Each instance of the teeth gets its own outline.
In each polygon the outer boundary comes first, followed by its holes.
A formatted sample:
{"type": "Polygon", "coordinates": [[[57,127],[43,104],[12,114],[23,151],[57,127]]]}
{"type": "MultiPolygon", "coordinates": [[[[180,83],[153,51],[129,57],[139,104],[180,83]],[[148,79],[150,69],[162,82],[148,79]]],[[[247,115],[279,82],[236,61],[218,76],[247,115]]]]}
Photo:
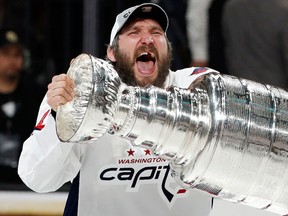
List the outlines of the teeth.
{"type": "Polygon", "coordinates": [[[140,57],[146,55],[148,55],[148,52],[144,52],[146,53],[142,53],[138,56],[140,57]]]}
{"type": "Polygon", "coordinates": [[[137,59],[139,60],[143,59],[142,60],[146,61],[151,60],[151,61],[155,61],[155,57],[153,53],[148,52],[144,52],[140,54],[137,59]]]}

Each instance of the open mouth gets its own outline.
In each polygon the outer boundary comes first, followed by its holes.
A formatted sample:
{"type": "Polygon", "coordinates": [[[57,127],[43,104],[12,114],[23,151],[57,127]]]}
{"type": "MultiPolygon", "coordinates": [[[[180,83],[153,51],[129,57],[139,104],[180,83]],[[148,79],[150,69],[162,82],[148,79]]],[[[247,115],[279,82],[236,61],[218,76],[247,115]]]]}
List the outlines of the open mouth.
{"type": "Polygon", "coordinates": [[[156,60],[154,54],[153,54],[149,52],[143,52],[145,53],[141,53],[137,58],[137,61],[141,61],[145,62],[152,61],[154,64],[156,60]]]}
{"type": "Polygon", "coordinates": [[[137,57],[136,61],[138,70],[140,73],[148,75],[153,73],[154,71],[154,70],[156,59],[154,54],[149,52],[143,52],[137,57]]]}

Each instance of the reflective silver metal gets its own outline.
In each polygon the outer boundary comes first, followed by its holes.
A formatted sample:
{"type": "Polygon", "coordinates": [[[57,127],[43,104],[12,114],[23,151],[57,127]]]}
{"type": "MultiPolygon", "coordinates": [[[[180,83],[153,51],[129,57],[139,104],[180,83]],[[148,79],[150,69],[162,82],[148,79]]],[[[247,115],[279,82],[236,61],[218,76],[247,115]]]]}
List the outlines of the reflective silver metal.
{"type": "Polygon", "coordinates": [[[119,89],[121,82],[116,71],[105,61],[86,54],[81,54],[71,62],[69,69],[67,73],[71,79],[73,79],[75,83],[75,97],[72,101],[58,108],[56,119],[56,125],[57,133],[61,141],[80,142],[91,142],[106,133],[113,121],[113,117],[117,100],[119,89]]]}
{"type": "Polygon", "coordinates": [[[85,142],[97,139],[111,128],[125,139],[129,139],[135,145],[150,149],[157,155],[168,160],[173,170],[174,177],[186,188],[196,188],[226,200],[241,203],[280,214],[288,214],[288,92],[282,89],[231,76],[214,73],[204,75],[196,80],[190,87],[191,91],[172,87],[166,90],[151,86],[147,88],[133,87],[122,84],[111,65],[91,56],[82,55],[73,62],[68,72],[76,84],[76,97],[72,102],[62,106],[57,112],[57,134],[62,141],[85,142]]]}

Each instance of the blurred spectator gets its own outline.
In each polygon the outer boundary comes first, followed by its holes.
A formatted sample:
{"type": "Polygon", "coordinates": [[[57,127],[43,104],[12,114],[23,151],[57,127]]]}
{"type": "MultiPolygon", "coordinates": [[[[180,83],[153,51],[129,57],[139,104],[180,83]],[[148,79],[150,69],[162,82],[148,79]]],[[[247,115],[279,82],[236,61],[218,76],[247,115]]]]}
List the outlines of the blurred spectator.
{"type": "Polygon", "coordinates": [[[40,104],[40,96],[43,97],[43,95],[39,88],[32,81],[33,79],[24,71],[25,61],[25,47],[20,43],[19,37],[15,31],[8,29],[0,29],[0,174],[0,183],[17,183],[21,182],[20,178],[18,177],[17,170],[18,159],[24,140],[28,138],[32,130],[36,120],[37,111],[40,104]]]}
{"type": "Polygon", "coordinates": [[[187,7],[186,17],[187,23],[187,30],[189,43],[188,43],[191,53],[192,57],[191,66],[204,67],[209,65],[208,52],[208,33],[209,25],[208,27],[209,12],[209,8],[212,0],[188,0],[187,7]]]}
{"type": "Polygon", "coordinates": [[[230,0],[225,4],[223,14],[223,30],[225,45],[225,53],[228,73],[235,76],[241,77],[259,82],[286,88],[288,87],[288,0],[230,0]]]}
{"type": "Polygon", "coordinates": [[[207,66],[214,69],[219,71],[222,73],[226,73],[226,67],[224,58],[223,41],[221,19],[222,21],[222,12],[223,6],[227,0],[188,0],[187,5],[186,19],[187,25],[187,34],[189,42],[188,44],[191,52],[191,60],[190,65],[193,66],[203,67],[207,66]]]}

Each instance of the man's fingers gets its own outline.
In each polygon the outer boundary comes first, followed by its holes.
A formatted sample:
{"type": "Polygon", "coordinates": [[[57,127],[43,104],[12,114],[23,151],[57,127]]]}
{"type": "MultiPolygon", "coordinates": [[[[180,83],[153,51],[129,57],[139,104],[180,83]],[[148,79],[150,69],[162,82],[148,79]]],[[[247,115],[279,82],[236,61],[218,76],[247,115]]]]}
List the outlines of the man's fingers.
{"type": "Polygon", "coordinates": [[[57,110],[58,106],[62,104],[65,104],[73,99],[74,95],[75,95],[74,90],[74,84],[73,80],[69,78],[66,74],[59,74],[61,75],[57,75],[52,78],[52,82],[48,85],[47,97],[47,101],[50,106],[55,110],[57,110]]]}
{"type": "Polygon", "coordinates": [[[57,82],[53,82],[48,85],[48,92],[50,92],[52,96],[55,96],[57,94],[63,94],[63,95],[65,98],[67,93],[70,97],[74,97],[74,85],[70,85],[66,83],[68,82],[63,81],[59,81],[57,82]]]}
{"type": "Polygon", "coordinates": [[[74,95],[74,91],[72,90],[69,91],[65,88],[59,87],[57,88],[53,88],[48,90],[47,95],[48,98],[52,98],[58,96],[60,96],[66,99],[66,101],[71,101],[73,99],[74,95]]]}
{"type": "Polygon", "coordinates": [[[61,85],[66,84],[62,87],[67,87],[74,88],[74,81],[69,77],[67,76],[69,75],[63,74],[59,74],[61,75],[57,75],[52,78],[52,82],[49,84],[61,85]]]}
{"type": "Polygon", "coordinates": [[[65,74],[59,74],[61,75],[57,75],[52,78],[52,82],[48,85],[48,91],[49,91],[55,95],[51,94],[51,96],[55,96],[58,94],[63,94],[62,96],[66,98],[68,99],[66,100],[71,100],[74,96],[74,81],[65,74]],[[69,96],[66,95],[68,94],[69,96]],[[71,99],[68,98],[70,97],[71,99]],[[62,89],[64,90],[61,90],[62,89]]]}
{"type": "Polygon", "coordinates": [[[67,74],[61,74],[53,76],[52,81],[52,82],[63,81],[68,81],[68,83],[70,79],[72,81],[67,74]]]}
{"type": "Polygon", "coordinates": [[[49,107],[53,107],[51,108],[56,111],[60,104],[61,105],[65,104],[70,101],[72,100],[68,99],[66,98],[68,97],[63,97],[63,95],[57,95],[50,97],[48,95],[47,99],[47,103],[51,106],[49,107]]]}

